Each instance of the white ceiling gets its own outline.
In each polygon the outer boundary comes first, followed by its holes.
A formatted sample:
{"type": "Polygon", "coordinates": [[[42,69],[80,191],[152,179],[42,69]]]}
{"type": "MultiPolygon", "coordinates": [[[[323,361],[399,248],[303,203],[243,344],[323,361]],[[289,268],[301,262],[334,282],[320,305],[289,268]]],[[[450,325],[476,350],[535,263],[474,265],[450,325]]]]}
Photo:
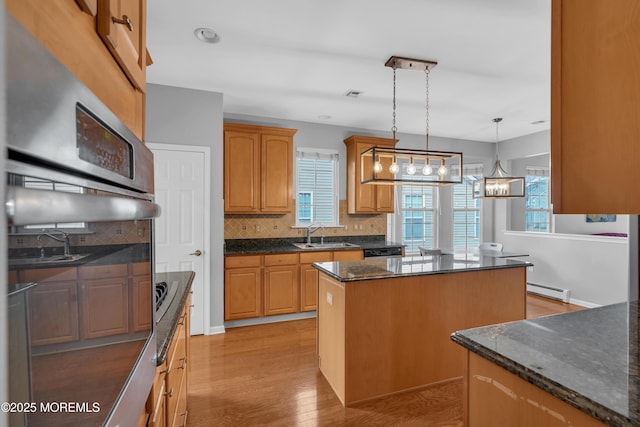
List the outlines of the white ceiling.
{"type": "MultiPolygon", "coordinates": [[[[392,70],[383,65],[391,55],[438,61],[430,76],[430,135],[491,142],[495,140],[494,117],[504,117],[500,130],[500,141],[549,129],[550,101],[550,0],[212,0],[153,0],[148,2],[148,47],[155,63],[147,70],[148,82],[224,93],[224,113],[236,113],[387,131],[391,128],[392,102],[392,70]],[[192,32],[198,27],[210,27],[220,34],[221,41],[215,45],[197,41],[192,32]],[[349,89],[363,91],[358,99],[344,96],[349,89]],[[547,120],[544,124],[532,125],[537,120],[547,120]]],[[[425,134],[425,106],[424,73],[398,69],[397,124],[398,132],[425,134]]]]}

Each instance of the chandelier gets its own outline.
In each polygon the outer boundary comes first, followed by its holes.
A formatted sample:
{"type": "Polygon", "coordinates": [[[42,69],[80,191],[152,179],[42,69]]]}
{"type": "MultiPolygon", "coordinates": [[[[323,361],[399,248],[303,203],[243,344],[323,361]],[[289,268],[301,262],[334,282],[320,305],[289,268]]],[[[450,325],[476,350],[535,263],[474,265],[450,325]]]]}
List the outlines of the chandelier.
{"type": "Polygon", "coordinates": [[[498,154],[498,129],[499,123],[504,119],[495,117],[492,121],[496,124],[496,157],[495,166],[488,176],[475,181],[473,185],[473,198],[489,198],[493,199],[525,197],[525,177],[515,177],[508,174],[501,166],[498,154]]]}
{"type": "Polygon", "coordinates": [[[384,65],[393,69],[393,103],[392,126],[393,140],[396,140],[396,72],[398,68],[425,72],[425,150],[373,146],[361,153],[361,184],[414,185],[445,185],[460,184],[462,180],[462,153],[458,152],[434,151],[429,151],[429,77],[430,71],[438,62],[392,56],[384,65]]]}

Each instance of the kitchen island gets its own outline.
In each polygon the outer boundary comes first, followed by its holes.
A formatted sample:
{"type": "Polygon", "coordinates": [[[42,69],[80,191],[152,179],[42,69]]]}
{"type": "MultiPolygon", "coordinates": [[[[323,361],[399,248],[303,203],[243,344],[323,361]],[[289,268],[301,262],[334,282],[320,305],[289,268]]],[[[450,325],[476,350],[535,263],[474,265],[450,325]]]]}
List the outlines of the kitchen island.
{"type": "Polygon", "coordinates": [[[377,258],[358,261],[319,263],[313,264],[320,272],[318,295],[318,352],[320,369],[344,406],[382,396],[461,378],[465,372],[465,351],[450,341],[450,334],[457,330],[526,318],[526,268],[530,263],[509,259],[464,254],[454,255],[377,258]]]}
{"type": "Polygon", "coordinates": [[[467,410],[465,414],[465,425],[472,426],[496,425],[547,426],[640,426],[640,303],[633,301],[535,319],[460,331],[452,335],[453,340],[468,350],[468,373],[465,381],[467,410]]]}

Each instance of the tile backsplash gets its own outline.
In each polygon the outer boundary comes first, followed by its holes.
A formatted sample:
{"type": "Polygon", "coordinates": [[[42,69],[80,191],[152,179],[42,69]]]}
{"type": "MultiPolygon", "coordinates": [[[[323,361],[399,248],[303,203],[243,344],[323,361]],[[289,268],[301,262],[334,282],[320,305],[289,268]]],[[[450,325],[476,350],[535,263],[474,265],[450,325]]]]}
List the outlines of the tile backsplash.
{"type": "MultiPolygon", "coordinates": [[[[283,215],[225,215],[224,222],[224,239],[231,239],[297,237],[302,237],[306,234],[304,229],[290,227],[295,226],[295,206],[292,213],[283,215]]],[[[339,221],[343,228],[328,228],[324,231],[326,236],[361,235],[386,235],[387,227],[387,214],[365,215],[347,215],[347,200],[339,200],[339,221]]]]}

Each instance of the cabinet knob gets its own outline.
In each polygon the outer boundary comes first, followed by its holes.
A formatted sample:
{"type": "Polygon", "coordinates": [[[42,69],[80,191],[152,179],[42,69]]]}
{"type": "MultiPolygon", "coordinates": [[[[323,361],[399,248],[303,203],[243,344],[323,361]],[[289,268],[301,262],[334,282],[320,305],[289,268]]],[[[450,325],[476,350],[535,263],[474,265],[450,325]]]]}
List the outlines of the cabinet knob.
{"type": "Polygon", "coordinates": [[[169,398],[173,397],[173,396],[174,391],[172,387],[169,392],[165,392],[164,395],[169,397],[169,398]]]}
{"type": "Polygon", "coordinates": [[[197,250],[193,253],[188,254],[190,255],[201,256],[202,254],[202,253],[199,249],[197,250]]]}
{"type": "Polygon", "coordinates": [[[133,31],[133,26],[132,22],[128,16],[127,15],[123,15],[121,19],[114,17],[112,17],[112,19],[113,23],[125,25],[129,30],[129,31],[133,31]]]}

